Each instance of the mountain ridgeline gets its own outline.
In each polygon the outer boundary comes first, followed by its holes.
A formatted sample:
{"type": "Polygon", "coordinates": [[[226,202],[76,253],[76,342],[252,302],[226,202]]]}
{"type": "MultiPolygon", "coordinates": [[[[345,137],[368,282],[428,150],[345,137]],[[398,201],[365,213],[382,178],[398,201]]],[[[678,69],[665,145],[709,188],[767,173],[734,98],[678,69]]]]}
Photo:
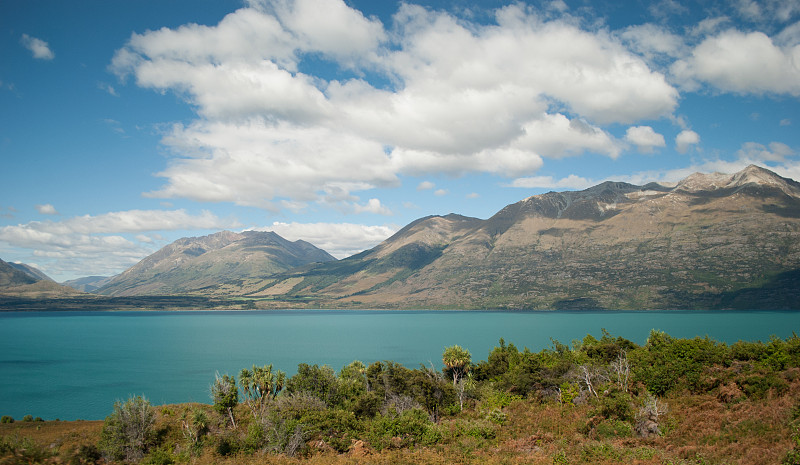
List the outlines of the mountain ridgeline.
{"type": "MultiPolygon", "coordinates": [[[[138,307],[157,308],[188,308],[199,303],[205,308],[367,308],[434,309],[439,308],[496,309],[800,309],[800,183],[752,165],[737,174],[694,174],[674,185],[652,183],[642,186],[610,181],[579,192],[549,192],[507,206],[486,220],[458,215],[430,216],[414,221],[377,246],[340,261],[305,241],[291,242],[272,232],[221,232],[204,237],[184,238],[171,243],[116,277],[77,280],[69,285],[96,294],[81,294],[53,283],[37,270],[0,261],[0,294],[23,296],[30,300],[1,304],[24,309],[38,309],[44,304],[30,299],[69,297],[72,309],[91,302],[96,308],[138,307]]],[[[46,307],[63,305],[53,299],[46,307]]]]}
{"type": "Polygon", "coordinates": [[[114,278],[94,292],[105,295],[118,296],[221,293],[230,295],[228,288],[237,289],[254,280],[259,282],[268,276],[311,263],[335,260],[330,254],[302,240],[291,242],[272,232],[247,231],[240,233],[224,231],[209,236],[178,239],[114,278]]]}
{"type": "Polygon", "coordinates": [[[346,259],[287,272],[238,291],[240,295],[262,299],[262,305],[381,308],[632,309],[800,308],[800,184],[752,165],[737,174],[695,174],[674,185],[651,184],[640,186],[610,181],[579,192],[555,192],[534,196],[506,207],[487,220],[454,215],[425,217],[412,223],[376,247],[346,259]]]}

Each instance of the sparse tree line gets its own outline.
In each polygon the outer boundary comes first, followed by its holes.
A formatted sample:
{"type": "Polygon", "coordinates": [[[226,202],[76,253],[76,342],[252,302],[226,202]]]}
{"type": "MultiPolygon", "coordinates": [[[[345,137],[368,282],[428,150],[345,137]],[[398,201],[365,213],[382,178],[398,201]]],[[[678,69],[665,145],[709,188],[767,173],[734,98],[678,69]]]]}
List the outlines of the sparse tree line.
{"type": "Polygon", "coordinates": [[[413,369],[391,361],[380,361],[367,365],[357,360],[336,372],[328,366],[300,364],[292,377],[270,365],[242,369],[238,375],[217,375],[209,390],[214,405],[151,406],[145,398],[137,396],[115,404],[113,413],[106,418],[98,445],[76,452],[76,463],[121,462],[176,463],[204,453],[225,456],[263,454],[306,456],[322,451],[344,453],[359,448],[377,450],[445,444],[465,435],[491,442],[507,419],[506,409],[513,403],[548,403],[567,410],[583,404],[591,407],[578,433],[594,437],[648,437],[663,434],[665,417],[670,417],[666,398],[682,392],[714,393],[721,402],[736,402],[788,390],[786,370],[800,366],[800,336],[766,342],[739,342],[729,345],[706,338],[679,339],[654,330],[642,346],[621,337],[615,337],[604,331],[599,339],[589,335],[568,345],[553,340],[550,347],[535,353],[500,340],[483,361],[473,362],[469,351],[459,346],[446,347],[442,355],[443,370],[423,365],[413,369]]]}

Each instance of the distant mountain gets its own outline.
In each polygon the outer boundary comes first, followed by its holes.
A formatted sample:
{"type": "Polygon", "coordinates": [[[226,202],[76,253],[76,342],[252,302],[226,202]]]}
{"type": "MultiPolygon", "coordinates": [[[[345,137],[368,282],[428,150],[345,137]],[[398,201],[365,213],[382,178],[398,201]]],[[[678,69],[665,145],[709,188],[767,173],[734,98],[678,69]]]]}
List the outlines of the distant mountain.
{"type": "MultiPolygon", "coordinates": [[[[0,260],[0,296],[31,299],[54,298],[59,298],[76,295],[78,292],[68,287],[59,285],[39,270],[32,266],[24,264],[11,263],[0,260]]],[[[2,305],[0,305],[0,310],[2,310],[2,305]]]]}
{"type": "Polygon", "coordinates": [[[47,281],[54,281],[40,270],[31,265],[20,263],[9,263],[8,264],[24,273],[38,281],[42,280],[47,281]]]}
{"type": "Polygon", "coordinates": [[[39,279],[20,269],[14,264],[0,260],[0,287],[14,286],[34,283],[39,280],[39,279]]]}
{"type": "Polygon", "coordinates": [[[268,276],[311,263],[336,260],[330,254],[302,240],[291,242],[272,232],[247,231],[240,233],[224,231],[212,235],[179,239],[149,256],[96,290],[97,293],[112,296],[164,295],[179,294],[229,294],[228,286],[239,289],[251,282],[260,282],[268,276]]]}
{"type": "Polygon", "coordinates": [[[329,307],[592,309],[750,308],[800,308],[800,184],[762,168],[751,166],[736,174],[693,174],[675,185],[650,184],[641,186],[610,181],[579,192],[552,192],[531,197],[506,207],[487,220],[452,215],[427,217],[416,221],[376,247],[346,259],[291,271],[231,292],[272,301],[275,306],[294,304],[329,307]]]}
{"type": "Polygon", "coordinates": [[[61,284],[83,292],[93,292],[110,282],[115,277],[99,276],[89,276],[66,281],[61,284]]]}

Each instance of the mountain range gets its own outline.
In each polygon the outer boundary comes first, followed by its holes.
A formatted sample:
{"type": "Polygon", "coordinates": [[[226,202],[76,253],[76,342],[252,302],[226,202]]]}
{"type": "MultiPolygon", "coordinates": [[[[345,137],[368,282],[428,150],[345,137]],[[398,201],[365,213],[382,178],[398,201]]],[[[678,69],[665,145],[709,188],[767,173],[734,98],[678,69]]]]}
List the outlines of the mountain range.
{"type": "Polygon", "coordinates": [[[264,281],[263,286],[242,288],[240,295],[273,300],[279,307],[289,302],[324,307],[413,308],[618,309],[725,308],[800,308],[800,184],[762,168],[751,166],[736,174],[693,174],[675,185],[651,184],[640,186],[610,181],[579,192],[554,192],[533,196],[506,207],[487,220],[454,215],[425,217],[412,223],[376,247],[346,259],[284,273],[264,281]]]}
{"type": "MultiPolygon", "coordinates": [[[[509,205],[486,220],[454,214],[417,219],[374,248],[340,260],[304,241],[289,242],[273,232],[222,232],[202,237],[180,239],[158,251],[116,277],[71,284],[110,297],[180,296],[246,303],[248,308],[305,307],[336,308],[639,309],[800,308],[800,184],[763,168],[751,166],[735,174],[694,174],[675,184],[635,185],[609,181],[582,191],[554,192],[533,196],[509,205]]],[[[0,286],[34,278],[0,261],[0,286]]]]}

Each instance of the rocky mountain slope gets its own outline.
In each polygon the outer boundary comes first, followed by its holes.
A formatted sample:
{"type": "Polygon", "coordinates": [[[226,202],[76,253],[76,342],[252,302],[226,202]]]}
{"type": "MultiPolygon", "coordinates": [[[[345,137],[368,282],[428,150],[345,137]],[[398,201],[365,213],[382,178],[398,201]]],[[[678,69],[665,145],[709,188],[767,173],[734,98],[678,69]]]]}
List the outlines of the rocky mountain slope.
{"type": "Polygon", "coordinates": [[[578,192],[555,192],[534,196],[506,207],[486,221],[454,215],[429,217],[417,220],[375,248],[346,259],[291,271],[268,279],[226,291],[255,298],[276,306],[292,304],[335,307],[596,309],[745,308],[800,308],[800,184],[762,168],[751,166],[736,174],[695,174],[672,186],[653,184],[642,186],[609,182],[578,192]]]}
{"type": "Polygon", "coordinates": [[[240,287],[253,280],[260,281],[268,276],[306,264],[335,260],[330,254],[304,241],[291,242],[272,232],[247,231],[240,233],[223,231],[212,235],[179,239],[157,251],[95,291],[100,294],[112,296],[121,296],[228,293],[225,286],[240,287]]]}

